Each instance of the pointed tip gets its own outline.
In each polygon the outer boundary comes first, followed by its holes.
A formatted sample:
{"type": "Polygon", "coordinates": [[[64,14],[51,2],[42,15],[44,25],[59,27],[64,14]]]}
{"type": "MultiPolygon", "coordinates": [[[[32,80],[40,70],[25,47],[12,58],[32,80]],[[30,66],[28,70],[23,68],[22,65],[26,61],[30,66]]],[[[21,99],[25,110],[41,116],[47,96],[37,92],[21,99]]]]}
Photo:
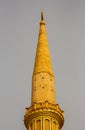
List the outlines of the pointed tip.
{"type": "Polygon", "coordinates": [[[41,18],[40,25],[45,25],[44,16],[43,11],[41,11],[41,18]]]}
{"type": "Polygon", "coordinates": [[[44,15],[42,10],[41,13],[41,20],[44,21],[44,15]]]}

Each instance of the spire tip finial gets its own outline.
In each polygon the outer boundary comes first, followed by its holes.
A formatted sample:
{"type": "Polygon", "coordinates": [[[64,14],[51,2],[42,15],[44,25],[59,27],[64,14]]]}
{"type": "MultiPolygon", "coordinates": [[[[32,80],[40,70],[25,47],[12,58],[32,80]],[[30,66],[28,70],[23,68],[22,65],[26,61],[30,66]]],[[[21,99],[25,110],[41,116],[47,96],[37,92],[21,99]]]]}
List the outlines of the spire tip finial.
{"type": "Polygon", "coordinates": [[[41,11],[41,19],[43,22],[44,18],[43,11],[41,11]]]}

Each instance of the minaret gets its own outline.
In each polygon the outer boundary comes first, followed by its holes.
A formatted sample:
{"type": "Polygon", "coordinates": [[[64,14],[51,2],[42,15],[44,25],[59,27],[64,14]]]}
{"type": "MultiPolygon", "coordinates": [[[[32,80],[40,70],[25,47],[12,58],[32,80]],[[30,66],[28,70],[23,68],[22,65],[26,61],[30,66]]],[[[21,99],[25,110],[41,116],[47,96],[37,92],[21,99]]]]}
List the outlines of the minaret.
{"type": "Polygon", "coordinates": [[[56,104],[55,88],[54,75],[53,71],[52,66],[49,49],[48,44],[48,42],[46,34],[45,23],[43,13],[42,11],[41,14],[40,28],[38,42],[36,54],[34,68],[32,79],[32,92],[31,107],[27,108],[26,109],[25,115],[24,118],[24,123],[27,129],[28,130],[60,130],[62,127],[64,123],[64,112],[60,109],[58,104],[56,104]]]}

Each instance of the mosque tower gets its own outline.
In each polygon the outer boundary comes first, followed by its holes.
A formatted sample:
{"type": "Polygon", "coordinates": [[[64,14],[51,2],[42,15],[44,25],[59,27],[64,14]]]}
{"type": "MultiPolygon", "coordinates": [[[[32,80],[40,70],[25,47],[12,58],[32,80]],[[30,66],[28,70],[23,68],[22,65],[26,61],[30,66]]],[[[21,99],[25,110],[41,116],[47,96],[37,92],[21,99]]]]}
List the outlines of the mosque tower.
{"type": "Polygon", "coordinates": [[[54,74],[52,69],[52,65],[51,61],[50,54],[48,46],[48,42],[46,34],[45,23],[44,19],[43,12],[41,12],[41,16],[40,27],[38,41],[37,49],[36,54],[34,68],[32,79],[32,92],[31,105],[28,109],[27,107],[26,110],[24,118],[24,123],[27,129],[28,130],[61,130],[62,127],[64,123],[64,112],[60,109],[58,104],[56,104],[55,84],[54,79],[54,74]]]}

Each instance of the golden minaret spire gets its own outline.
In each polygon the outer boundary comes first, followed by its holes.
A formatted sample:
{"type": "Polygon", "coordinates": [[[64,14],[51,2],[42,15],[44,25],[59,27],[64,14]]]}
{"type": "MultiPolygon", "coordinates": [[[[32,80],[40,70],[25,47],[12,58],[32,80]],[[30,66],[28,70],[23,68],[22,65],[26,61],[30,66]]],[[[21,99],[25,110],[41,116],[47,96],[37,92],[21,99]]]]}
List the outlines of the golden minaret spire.
{"type": "Polygon", "coordinates": [[[35,60],[34,70],[33,74],[32,87],[32,103],[37,102],[39,103],[40,102],[50,101],[48,102],[53,103],[55,104],[56,103],[55,90],[54,76],[52,68],[51,57],[50,59],[50,54],[48,46],[48,43],[46,34],[45,23],[44,19],[43,12],[41,12],[41,17],[40,26],[39,35],[37,48],[35,60]]]}
{"type": "Polygon", "coordinates": [[[36,53],[34,68],[32,79],[32,92],[31,107],[27,108],[26,107],[26,112],[24,118],[24,122],[27,129],[28,130],[60,130],[62,128],[64,121],[63,111],[60,109],[58,104],[56,104],[55,90],[54,75],[52,68],[52,65],[50,55],[46,33],[45,23],[43,13],[42,11],[41,13],[40,29],[39,32],[38,43],[36,53]]]}

